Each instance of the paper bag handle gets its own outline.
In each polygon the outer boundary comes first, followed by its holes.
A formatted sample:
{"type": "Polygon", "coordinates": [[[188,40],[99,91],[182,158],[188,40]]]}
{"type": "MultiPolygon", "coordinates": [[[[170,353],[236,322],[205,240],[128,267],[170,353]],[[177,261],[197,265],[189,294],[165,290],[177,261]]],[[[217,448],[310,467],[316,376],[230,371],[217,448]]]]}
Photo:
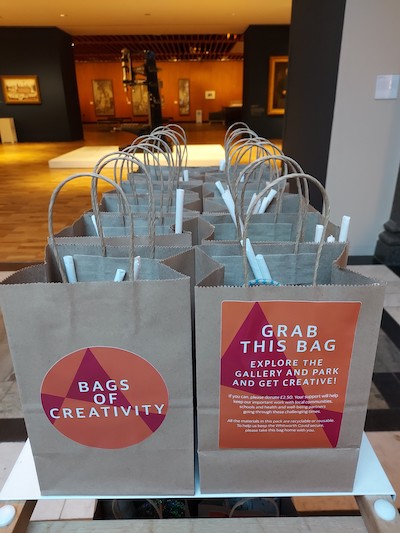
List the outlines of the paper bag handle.
{"type": "MultiPolygon", "coordinates": [[[[273,165],[273,177],[269,176],[269,182],[285,174],[289,174],[289,168],[298,172],[303,172],[303,170],[295,160],[283,154],[281,150],[272,144],[268,144],[269,141],[265,140],[266,145],[261,138],[258,139],[254,139],[249,142],[247,141],[240,147],[247,151],[255,148],[259,151],[256,159],[247,164],[244,169],[240,170],[234,174],[228,171],[228,182],[232,193],[238,189],[239,183],[244,181],[248,183],[250,177],[259,170],[259,177],[252,180],[254,182],[259,182],[263,176],[263,166],[268,163],[271,168],[271,162],[273,165]],[[281,162],[281,170],[278,166],[277,162],[281,162]]],[[[240,156],[242,157],[245,155],[245,151],[240,156]]]]}
{"type": "Polygon", "coordinates": [[[258,137],[257,133],[250,128],[246,123],[242,122],[236,122],[229,127],[226,132],[224,139],[224,145],[226,160],[227,162],[230,151],[236,140],[243,138],[242,135],[246,135],[248,139],[249,138],[254,137],[254,138],[258,137]]]}
{"type": "MultiPolygon", "coordinates": [[[[143,170],[143,174],[146,179],[149,199],[148,222],[148,232],[150,243],[154,253],[155,233],[155,216],[154,195],[152,181],[143,163],[128,152],[121,151],[119,152],[112,152],[103,157],[98,163],[95,168],[95,173],[100,174],[109,163],[114,163],[114,178],[115,176],[115,169],[120,162],[122,167],[125,163],[132,166],[137,165],[143,170]]],[[[91,194],[93,211],[95,205],[98,205],[97,198],[97,180],[92,180],[91,194]]],[[[124,205],[121,201],[122,196],[118,195],[122,215],[123,214],[132,217],[132,210],[130,206],[128,211],[125,210],[124,205]]],[[[125,205],[129,205],[129,202],[127,201],[125,205]]],[[[115,180],[113,183],[118,184],[115,180]]]]}
{"type": "MultiPolygon", "coordinates": [[[[297,161],[285,155],[268,155],[252,162],[243,169],[232,186],[232,197],[234,202],[236,221],[236,225],[238,229],[238,236],[241,240],[243,236],[241,230],[244,217],[244,206],[246,188],[252,174],[258,167],[263,165],[267,162],[273,161],[274,162],[279,161],[283,162],[286,170],[290,169],[294,173],[304,174],[303,170],[297,161]],[[238,185],[243,179],[243,185],[239,202],[238,198],[238,185]]],[[[303,220],[309,204],[309,190],[307,180],[297,178],[296,181],[298,190],[300,205],[299,205],[296,243],[300,243],[303,227],[303,220]],[[304,202],[301,201],[304,197],[304,202]]],[[[276,200],[275,223],[278,219],[278,216],[281,211],[283,196],[286,188],[281,185],[278,189],[276,200]]],[[[258,200],[254,200],[252,205],[256,205],[258,200]]],[[[287,171],[284,175],[288,175],[287,171]]]]}
{"type": "MultiPolygon", "coordinates": [[[[148,135],[137,138],[130,146],[124,150],[131,152],[134,149],[141,148],[147,144],[150,144],[150,152],[147,154],[151,156],[155,146],[159,151],[162,144],[166,151],[169,155],[167,166],[169,170],[168,191],[168,207],[171,206],[175,191],[177,187],[179,177],[183,167],[186,168],[188,156],[187,152],[186,135],[184,129],[178,125],[173,124],[169,126],[161,126],[155,129],[148,135]],[[173,146],[173,150],[164,138],[167,138],[173,146]],[[139,148],[135,148],[137,144],[139,148]]],[[[161,179],[164,178],[161,171],[161,179]]]]}
{"type": "Polygon", "coordinates": [[[186,139],[186,135],[181,133],[180,129],[176,124],[174,129],[168,126],[160,126],[152,130],[151,134],[158,136],[162,138],[165,137],[171,141],[175,149],[176,156],[175,165],[178,172],[178,177],[181,172],[182,168],[186,168],[188,155],[187,150],[186,139]],[[178,131],[174,131],[177,129],[178,131]]]}
{"type": "Polygon", "coordinates": [[[162,141],[163,147],[153,144],[150,149],[146,144],[144,151],[144,161],[137,159],[118,161],[117,158],[117,154],[120,154],[121,158],[127,153],[131,154],[133,159],[140,148],[138,144],[144,142],[142,141],[150,136],[143,136],[135,139],[135,141],[130,145],[122,150],[109,153],[102,157],[96,164],[93,170],[93,172],[100,174],[104,166],[110,163],[110,155],[114,156],[111,160],[115,160],[114,169],[114,180],[120,184],[123,178],[125,163],[128,168],[128,172],[134,172],[135,165],[139,167],[141,170],[146,169],[146,156],[148,152],[157,161],[158,166],[160,162],[156,154],[157,152],[165,157],[167,164],[170,164],[172,160],[172,153],[167,143],[162,141]],[[117,171],[119,166],[119,173],[117,171]]]}
{"type": "MultiPolygon", "coordinates": [[[[151,166],[159,170],[159,175],[161,186],[161,202],[160,206],[161,216],[162,218],[164,193],[164,176],[162,171],[165,167],[168,171],[167,190],[168,194],[167,205],[171,207],[174,191],[174,185],[178,180],[178,172],[174,164],[172,152],[168,144],[162,139],[156,136],[148,135],[142,137],[139,142],[137,138],[134,143],[124,149],[124,152],[128,153],[136,157],[136,152],[142,151],[144,156],[144,168],[146,169],[151,166]],[[159,155],[161,154],[165,159],[167,165],[163,167],[160,163],[159,155]],[[150,159],[154,159],[152,163],[150,163],[150,159]]],[[[135,187],[134,178],[129,178],[132,188],[135,194],[135,187]]],[[[136,173],[132,173],[133,177],[136,173]]],[[[150,180],[153,179],[149,175],[150,180]]]]}
{"type": "Polygon", "coordinates": [[[164,157],[166,161],[167,167],[171,169],[171,175],[175,165],[174,162],[173,153],[167,142],[158,136],[149,134],[135,138],[131,145],[125,147],[123,151],[133,154],[140,151],[141,148],[144,148],[144,154],[143,161],[145,166],[156,166],[154,163],[155,160],[159,166],[160,162],[159,155],[164,157]],[[152,160],[152,165],[150,161],[150,160],[152,160]]]}
{"type": "MultiPolygon", "coordinates": [[[[275,145],[265,138],[259,137],[252,137],[250,138],[241,139],[234,143],[234,144],[230,151],[227,166],[227,180],[230,188],[232,189],[232,184],[237,182],[237,177],[240,172],[240,164],[248,155],[249,162],[254,162],[265,156],[266,157],[273,155],[284,155],[282,151],[275,145]]],[[[286,167],[284,172],[279,172],[276,163],[275,166],[275,177],[287,172],[286,167]]],[[[262,176],[261,172],[259,180],[260,180],[262,176]]]]}
{"type": "MultiPolygon", "coordinates": [[[[76,179],[87,177],[91,178],[92,182],[100,180],[107,182],[114,187],[121,198],[127,213],[130,213],[130,207],[124,192],[120,186],[111,179],[96,173],[83,173],[72,175],[60,182],[53,191],[49,202],[48,213],[48,223],[49,241],[54,253],[57,265],[59,269],[63,283],[67,283],[67,278],[64,265],[61,260],[57,245],[55,241],[54,233],[53,218],[54,205],[59,193],[66,184],[76,179]]],[[[106,247],[99,210],[98,203],[92,201],[92,205],[101,244],[102,255],[106,257],[106,247]]],[[[130,215],[130,234],[129,259],[129,266],[131,279],[133,279],[134,265],[134,236],[133,217],[130,215]]],[[[92,191],[93,194],[93,186],[92,191]]]]}
{"type": "Polygon", "coordinates": [[[187,137],[186,133],[183,127],[178,124],[174,123],[163,127],[168,130],[178,140],[175,144],[176,151],[180,153],[181,159],[181,170],[187,167],[188,160],[187,137]]]}
{"type": "MultiPolygon", "coordinates": [[[[323,198],[324,212],[323,228],[321,238],[318,244],[312,285],[315,286],[317,281],[317,277],[322,249],[326,234],[327,227],[329,222],[330,208],[329,200],[325,189],[318,179],[308,174],[300,173],[295,173],[282,176],[272,181],[259,193],[255,199],[256,203],[273,188],[278,186],[283,183],[290,180],[299,180],[314,184],[321,193],[323,198]]],[[[245,286],[248,286],[248,265],[246,251],[246,246],[243,246],[242,254],[243,258],[245,286]]],[[[243,226],[243,231],[242,235],[243,243],[246,243],[248,227],[251,217],[251,213],[247,213],[243,226]]],[[[298,248],[298,244],[296,242],[295,253],[297,253],[298,248]]]]}

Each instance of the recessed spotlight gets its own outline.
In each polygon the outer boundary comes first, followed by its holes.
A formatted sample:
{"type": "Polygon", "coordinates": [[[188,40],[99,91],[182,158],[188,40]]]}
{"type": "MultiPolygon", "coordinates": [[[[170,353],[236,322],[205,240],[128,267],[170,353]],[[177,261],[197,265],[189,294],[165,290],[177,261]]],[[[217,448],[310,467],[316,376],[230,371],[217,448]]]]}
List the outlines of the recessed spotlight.
{"type": "Polygon", "coordinates": [[[62,18],[67,17],[67,14],[63,13],[61,13],[60,16],[62,18]]]}
{"type": "Polygon", "coordinates": [[[149,13],[145,13],[144,16],[151,16],[151,14],[149,13]]]}

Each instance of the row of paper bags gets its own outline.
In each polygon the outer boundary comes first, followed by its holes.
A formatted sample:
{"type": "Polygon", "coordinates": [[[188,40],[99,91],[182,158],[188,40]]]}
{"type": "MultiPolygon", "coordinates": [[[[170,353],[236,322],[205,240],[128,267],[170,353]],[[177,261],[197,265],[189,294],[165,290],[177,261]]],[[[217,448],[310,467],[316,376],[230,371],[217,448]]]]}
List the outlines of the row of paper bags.
{"type": "MultiPolygon", "coordinates": [[[[49,242],[44,263],[18,271],[1,283],[0,298],[24,414],[42,493],[54,495],[192,495],[198,482],[202,494],[231,493],[274,493],[342,491],[352,489],[364,424],[384,296],[384,286],[346,269],[346,243],[301,242],[292,238],[284,242],[253,241],[253,252],[265,258],[272,273],[271,283],[263,284],[251,271],[245,247],[233,239],[164,247],[151,238],[138,245],[133,227],[136,221],[124,191],[116,184],[127,230],[123,241],[103,236],[100,210],[94,207],[95,224],[100,236],[80,237],[70,233],[53,236],[52,213],[58,193],[73,177],[58,186],[49,205],[49,242]],[[68,283],[65,257],[72,257],[78,283],[68,283]],[[124,272],[124,282],[113,281],[118,270],[124,272]],[[140,256],[140,274],[135,277],[135,262],[140,256]]],[[[89,174],[93,191],[104,176],[89,174]]],[[[245,243],[251,218],[245,218],[242,236],[245,243]]],[[[199,224],[200,216],[191,217],[193,227],[199,224]]],[[[330,222],[325,215],[325,232],[330,222]]]]}

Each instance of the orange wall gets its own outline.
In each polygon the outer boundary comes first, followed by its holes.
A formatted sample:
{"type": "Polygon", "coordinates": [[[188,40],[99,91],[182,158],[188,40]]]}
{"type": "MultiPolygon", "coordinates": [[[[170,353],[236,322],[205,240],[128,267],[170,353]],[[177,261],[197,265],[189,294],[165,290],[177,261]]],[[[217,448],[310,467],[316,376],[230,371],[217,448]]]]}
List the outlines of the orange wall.
{"type": "MultiPolygon", "coordinates": [[[[228,106],[233,102],[242,101],[243,61],[230,61],[228,62],[158,62],[158,79],[163,83],[160,91],[162,102],[162,111],[163,117],[169,117],[174,121],[184,122],[195,121],[197,108],[203,111],[203,121],[208,121],[209,112],[219,111],[223,106],[228,106]],[[190,79],[190,115],[179,116],[178,99],[178,82],[180,78],[190,79]],[[205,94],[207,90],[215,91],[215,100],[205,100],[205,94]]],[[[116,118],[130,118],[136,122],[147,121],[146,117],[133,117],[131,104],[127,102],[127,94],[123,89],[121,63],[76,63],[76,70],[82,122],[94,122],[105,117],[96,117],[93,102],[92,80],[99,79],[111,79],[113,84],[116,118]]]]}

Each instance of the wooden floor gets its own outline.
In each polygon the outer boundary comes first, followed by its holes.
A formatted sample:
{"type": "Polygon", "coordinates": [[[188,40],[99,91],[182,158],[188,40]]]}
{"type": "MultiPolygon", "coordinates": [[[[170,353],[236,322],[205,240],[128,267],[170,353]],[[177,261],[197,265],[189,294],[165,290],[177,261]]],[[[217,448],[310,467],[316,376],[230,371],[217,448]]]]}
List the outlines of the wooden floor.
{"type": "MultiPolygon", "coordinates": [[[[56,186],[65,178],[76,173],[87,172],[87,169],[50,169],[47,164],[50,159],[84,146],[127,146],[136,136],[128,131],[113,131],[111,126],[86,125],[84,129],[84,140],[80,141],[56,143],[30,143],[0,144],[0,263],[10,264],[10,269],[21,264],[42,261],[48,234],[48,224],[47,213],[50,196],[56,186]]],[[[90,208],[88,183],[85,179],[70,185],[61,193],[56,205],[54,216],[54,229],[58,231],[78,218],[83,211],[90,208]]],[[[189,144],[223,144],[225,128],[222,124],[184,124],[189,144]]],[[[99,186],[100,192],[108,185],[99,186]]]]}

